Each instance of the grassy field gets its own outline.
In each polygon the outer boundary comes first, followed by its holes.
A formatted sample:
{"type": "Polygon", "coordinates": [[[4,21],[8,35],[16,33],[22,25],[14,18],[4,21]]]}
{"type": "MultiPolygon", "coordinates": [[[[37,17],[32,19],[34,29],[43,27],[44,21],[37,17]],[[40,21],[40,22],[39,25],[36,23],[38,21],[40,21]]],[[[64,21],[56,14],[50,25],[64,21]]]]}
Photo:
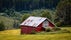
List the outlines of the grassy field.
{"type": "MultiPolygon", "coordinates": [[[[71,33],[58,33],[52,34],[50,33],[51,34],[46,33],[45,36],[43,32],[43,34],[32,34],[24,35],[20,35],[20,29],[15,29],[17,30],[10,30],[0,31],[0,40],[71,40],[71,33]]],[[[71,31],[71,27],[67,28],[63,28],[61,29],[66,29],[71,31]]]]}

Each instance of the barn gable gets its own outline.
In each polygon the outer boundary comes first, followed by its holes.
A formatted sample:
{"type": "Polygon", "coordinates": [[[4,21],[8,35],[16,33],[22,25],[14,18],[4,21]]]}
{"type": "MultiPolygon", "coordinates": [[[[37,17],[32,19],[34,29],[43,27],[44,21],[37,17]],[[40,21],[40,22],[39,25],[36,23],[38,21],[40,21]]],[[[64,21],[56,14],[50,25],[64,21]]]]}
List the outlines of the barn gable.
{"type": "Polygon", "coordinates": [[[45,20],[48,18],[38,17],[31,16],[28,18],[23,22],[21,22],[23,23],[19,25],[31,26],[36,27],[40,24],[45,20]]]}

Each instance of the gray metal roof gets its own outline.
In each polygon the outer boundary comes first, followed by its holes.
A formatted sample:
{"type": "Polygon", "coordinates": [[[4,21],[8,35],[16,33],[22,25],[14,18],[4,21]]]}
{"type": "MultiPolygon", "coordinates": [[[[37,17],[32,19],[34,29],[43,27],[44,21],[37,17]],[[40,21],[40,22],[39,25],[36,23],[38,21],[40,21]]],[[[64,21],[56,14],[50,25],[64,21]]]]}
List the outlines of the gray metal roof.
{"type": "Polygon", "coordinates": [[[40,24],[45,20],[48,18],[38,17],[30,16],[30,17],[25,20],[25,21],[20,24],[20,25],[31,26],[36,27],[40,24]]]}

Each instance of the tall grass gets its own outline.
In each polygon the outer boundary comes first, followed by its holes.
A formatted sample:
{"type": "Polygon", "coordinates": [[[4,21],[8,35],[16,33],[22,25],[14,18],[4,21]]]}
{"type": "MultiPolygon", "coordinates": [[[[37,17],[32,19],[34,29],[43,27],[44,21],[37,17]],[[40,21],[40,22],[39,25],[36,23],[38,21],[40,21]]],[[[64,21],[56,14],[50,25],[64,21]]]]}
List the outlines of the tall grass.
{"type": "MultiPolygon", "coordinates": [[[[16,29],[14,30],[10,30],[0,31],[0,40],[71,40],[71,33],[57,33],[53,34],[49,33],[49,34],[45,32],[46,34],[45,35],[43,34],[36,35],[38,34],[31,35],[27,34],[29,35],[21,35],[20,33],[20,29],[16,29]]],[[[71,26],[70,28],[61,28],[64,29],[71,30],[71,26]]]]}

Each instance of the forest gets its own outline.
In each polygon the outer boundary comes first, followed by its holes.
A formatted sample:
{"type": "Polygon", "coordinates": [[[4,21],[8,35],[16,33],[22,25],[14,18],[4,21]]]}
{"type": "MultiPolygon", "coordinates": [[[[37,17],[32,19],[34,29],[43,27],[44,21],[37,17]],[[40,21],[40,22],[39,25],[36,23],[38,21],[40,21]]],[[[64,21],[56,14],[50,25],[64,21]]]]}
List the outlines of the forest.
{"type": "Polygon", "coordinates": [[[50,9],[56,8],[56,7],[60,0],[0,0],[0,7],[1,11],[0,9],[1,12],[5,10],[5,9],[9,9],[13,8],[17,11],[28,10],[41,9],[41,8],[50,9]]]}

